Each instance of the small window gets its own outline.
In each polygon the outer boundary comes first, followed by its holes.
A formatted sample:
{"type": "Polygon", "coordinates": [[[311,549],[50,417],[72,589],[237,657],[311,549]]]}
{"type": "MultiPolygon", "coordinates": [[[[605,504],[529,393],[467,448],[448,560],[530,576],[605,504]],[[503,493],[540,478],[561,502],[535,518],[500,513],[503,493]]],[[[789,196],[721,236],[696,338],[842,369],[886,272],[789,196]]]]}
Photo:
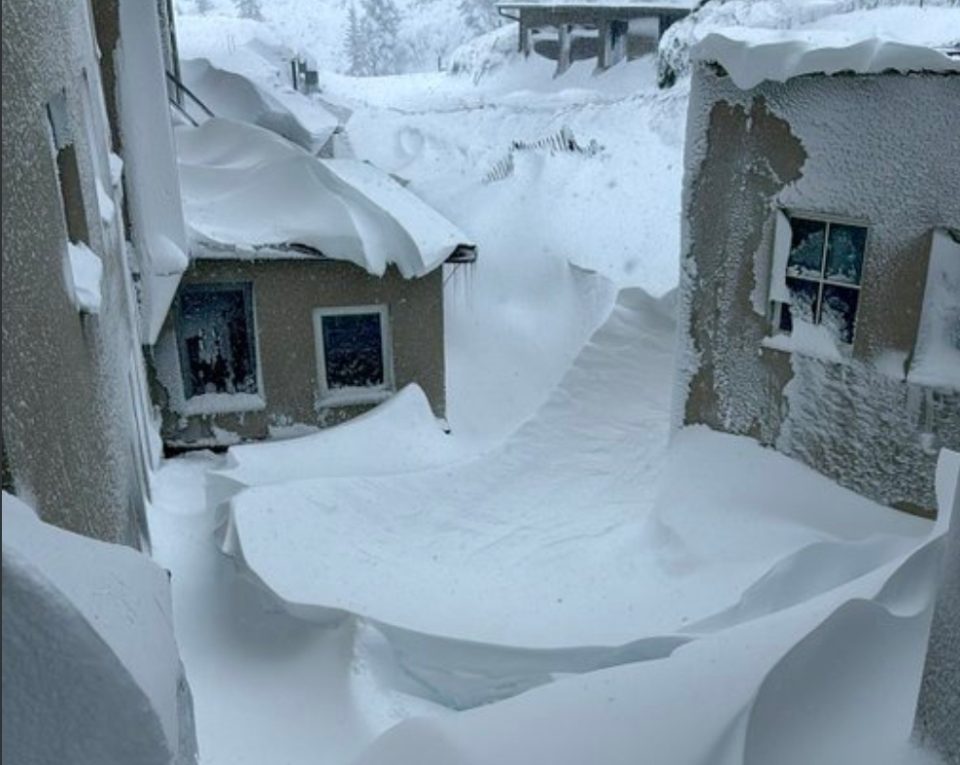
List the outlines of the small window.
{"type": "Polygon", "coordinates": [[[387,310],[385,305],[360,307],[317,309],[314,315],[321,397],[361,403],[381,399],[393,389],[392,363],[387,310]]]}
{"type": "Polygon", "coordinates": [[[71,129],[65,91],[61,90],[46,104],[46,114],[54,151],[54,156],[58,172],[59,188],[68,238],[73,243],[90,243],[78,156],[71,129]]]}
{"type": "Polygon", "coordinates": [[[860,292],[863,263],[866,247],[867,229],[862,226],[811,218],[780,216],[789,224],[789,234],[776,237],[786,249],[785,258],[775,253],[773,280],[783,280],[783,288],[772,288],[774,326],[783,333],[791,333],[795,320],[828,326],[837,340],[847,346],[853,342],[860,292]]]}
{"type": "Polygon", "coordinates": [[[177,329],[184,392],[187,399],[206,394],[258,394],[257,365],[253,316],[252,284],[195,284],[182,287],[178,298],[177,329]]]}

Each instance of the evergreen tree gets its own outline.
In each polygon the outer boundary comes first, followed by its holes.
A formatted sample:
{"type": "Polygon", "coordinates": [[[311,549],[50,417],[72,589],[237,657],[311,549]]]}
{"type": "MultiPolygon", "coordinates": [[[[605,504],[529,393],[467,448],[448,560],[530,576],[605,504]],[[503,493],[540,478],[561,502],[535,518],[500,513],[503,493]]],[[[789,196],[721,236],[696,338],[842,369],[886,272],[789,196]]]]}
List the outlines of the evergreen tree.
{"type": "Polygon", "coordinates": [[[366,51],[367,69],[366,74],[379,75],[401,72],[407,57],[400,40],[400,32],[401,14],[394,0],[361,0],[361,8],[363,12],[363,18],[360,25],[363,46],[366,51]]]}
{"type": "Polygon", "coordinates": [[[373,74],[370,70],[370,63],[368,53],[363,36],[362,24],[357,12],[355,3],[351,2],[348,12],[348,23],[346,37],[344,45],[348,68],[348,73],[355,76],[363,76],[373,74]]]}
{"type": "Polygon", "coordinates": [[[458,9],[467,29],[476,35],[484,34],[498,26],[502,23],[495,6],[495,0],[459,0],[458,9]]]}
{"type": "Polygon", "coordinates": [[[243,18],[253,19],[259,21],[263,21],[262,13],[259,0],[234,0],[235,5],[239,16],[243,18]]]}

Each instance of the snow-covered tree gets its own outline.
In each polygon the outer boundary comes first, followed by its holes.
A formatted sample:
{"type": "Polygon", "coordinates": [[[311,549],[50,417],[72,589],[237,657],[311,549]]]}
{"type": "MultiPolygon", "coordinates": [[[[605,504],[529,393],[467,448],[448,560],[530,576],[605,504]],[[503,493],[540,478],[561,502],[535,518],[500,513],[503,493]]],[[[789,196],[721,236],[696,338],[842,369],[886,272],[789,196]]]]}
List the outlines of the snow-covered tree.
{"type": "Polygon", "coordinates": [[[206,15],[212,8],[212,0],[196,0],[195,7],[198,14],[202,15],[206,15]]]}
{"type": "Polygon", "coordinates": [[[262,13],[259,0],[234,0],[237,11],[240,17],[263,21],[262,13]]]}
{"type": "Polygon", "coordinates": [[[348,10],[348,18],[346,35],[344,45],[348,73],[357,76],[372,75],[369,51],[365,43],[363,25],[356,8],[355,3],[351,3],[348,10]]]}
{"type": "Polygon", "coordinates": [[[501,21],[495,6],[495,0],[459,0],[458,5],[459,12],[468,30],[477,35],[483,34],[500,25],[501,21]]]}
{"type": "Polygon", "coordinates": [[[369,62],[367,74],[377,75],[395,73],[402,70],[407,57],[405,47],[400,39],[400,31],[401,15],[395,0],[361,0],[363,15],[360,25],[363,46],[367,52],[366,57],[369,62]]]}

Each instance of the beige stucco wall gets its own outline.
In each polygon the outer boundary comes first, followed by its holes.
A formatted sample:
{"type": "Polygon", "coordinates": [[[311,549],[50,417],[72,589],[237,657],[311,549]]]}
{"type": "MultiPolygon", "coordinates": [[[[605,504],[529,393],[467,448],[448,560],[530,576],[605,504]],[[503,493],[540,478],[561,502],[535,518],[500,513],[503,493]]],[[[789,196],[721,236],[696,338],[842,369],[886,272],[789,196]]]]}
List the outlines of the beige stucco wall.
{"type": "Polygon", "coordinates": [[[403,279],[393,267],[382,278],[372,276],[354,265],[336,260],[285,260],[245,261],[195,260],[184,277],[183,284],[210,282],[248,282],[252,284],[261,390],[267,408],[261,411],[184,417],[176,410],[182,387],[177,356],[173,311],[168,317],[153,355],[157,379],[155,399],[163,409],[163,435],[166,442],[176,445],[215,443],[214,426],[247,439],[260,439],[268,436],[268,426],[297,423],[326,427],[368,410],[370,405],[332,408],[317,406],[318,372],[312,311],[321,307],[387,305],[392,338],[394,376],[397,390],[412,382],[422,387],[437,417],[445,414],[445,379],[443,333],[442,268],[420,279],[403,279]]]}
{"type": "Polygon", "coordinates": [[[934,471],[938,447],[960,448],[960,388],[929,389],[907,384],[903,374],[917,337],[932,228],[960,225],[960,141],[953,106],[960,102],[960,77],[935,75],[809,76],[741,92],[719,70],[701,65],[694,74],[687,139],[688,163],[684,194],[685,220],[681,307],[681,421],[750,436],[803,461],[846,486],[883,503],[923,515],[935,514],[934,471]],[[772,330],[767,311],[775,208],[863,220],[870,226],[852,356],[842,363],[762,347],[772,330]]]}
{"type": "Polygon", "coordinates": [[[109,194],[108,134],[86,3],[52,0],[27,3],[3,0],[2,83],[3,96],[2,384],[2,438],[15,490],[50,523],[101,539],[138,545],[142,494],[134,465],[130,394],[126,376],[134,343],[128,275],[119,227],[101,221],[95,184],[97,176],[109,194]],[[60,91],[65,92],[67,121],[79,168],[78,196],[68,202],[77,211],[82,203],[88,244],[103,260],[103,304],[99,315],[80,314],[70,301],[64,279],[67,237],[66,222],[45,106],[60,91]]]}

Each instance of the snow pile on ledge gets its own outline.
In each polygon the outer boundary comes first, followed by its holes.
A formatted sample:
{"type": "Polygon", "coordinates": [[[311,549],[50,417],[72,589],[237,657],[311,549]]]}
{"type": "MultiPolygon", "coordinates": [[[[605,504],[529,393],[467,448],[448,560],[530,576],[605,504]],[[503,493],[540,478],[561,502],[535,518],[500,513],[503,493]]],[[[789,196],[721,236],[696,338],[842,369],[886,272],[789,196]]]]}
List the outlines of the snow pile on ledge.
{"type": "Polygon", "coordinates": [[[13,763],[69,763],[73,765],[187,765],[195,762],[196,751],[191,700],[173,634],[168,574],[133,549],[96,541],[46,525],[16,497],[3,493],[2,506],[3,611],[2,615],[3,733],[3,761],[13,763]]]}
{"type": "Polygon", "coordinates": [[[256,257],[261,249],[283,249],[297,245],[319,251],[325,257],[352,262],[374,275],[383,275],[388,265],[395,264],[405,278],[421,276],[437,268],[461,246],[471,246],[465,234],[415,195],[375,167],[353,160],[320,160],[281,137],[257,126],[216,118],[196,128],[180,127],[177,131],[181,184],[186,222],[202,256],[256,257]]]}
{"type": "Polygon", "coordinates": [[[309,130],[287,106],[252,82],[248,77],[217,67],[205,58],[181,61],[181,73],[184,83],[216,116],[254,124],[277,133],[312,153],[326,142],[338,126],[338,119],[318,106],[312,110],[313,119],[309,130]]]}
{"type": "Polygon", "coordinates": [[[817,0],[813,3],[796,0],[727,0],[723,2],[708,2],[668,29],[660,43],[658,66],[662,81],[671,82],[688,73],[691,53],[696,44],[712,33],[721,33],[734,28],[762,32],[772,30],[791,30],[802,33],[824,29],[834,35],[846,34],[857,40],[873,39],[895,41],[916,46],[934,48],[960,43],[956,31],[960,26],[960,11],[953,0],[817,0]]]}
{"type": "Polygon", "coordinates": [[[860,74],[876,74],[888,71],[909,72],[923,71],[960,73],[960,59],[927,46],[847,32],[817,29],[781,30],[730,28],[708,34],[691,52],[692,60],[718,63],[725,69],[735,84],[742,89],[749,89],[766,80],[783,81],[802,75],[820,73],[854,72],[860,74]]]}
{"type": "Polygon", "coordinates": [[[95,253],[83,242],[78,243],[68,242],[68,285],[71,301],[78,310],[88,313],[95,314],[99,313],[102,301],[101,286],[103,267],[100,257],[95,253]]]}

